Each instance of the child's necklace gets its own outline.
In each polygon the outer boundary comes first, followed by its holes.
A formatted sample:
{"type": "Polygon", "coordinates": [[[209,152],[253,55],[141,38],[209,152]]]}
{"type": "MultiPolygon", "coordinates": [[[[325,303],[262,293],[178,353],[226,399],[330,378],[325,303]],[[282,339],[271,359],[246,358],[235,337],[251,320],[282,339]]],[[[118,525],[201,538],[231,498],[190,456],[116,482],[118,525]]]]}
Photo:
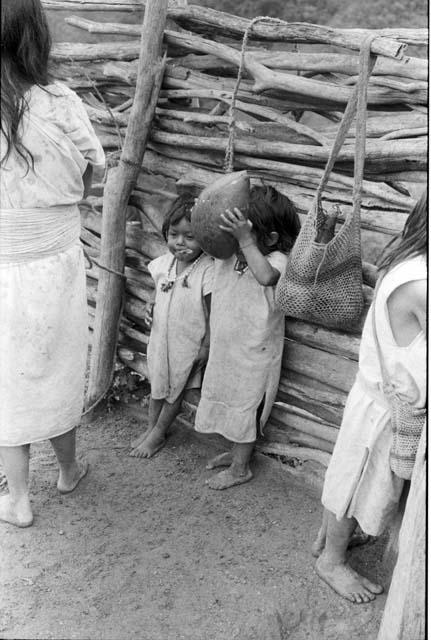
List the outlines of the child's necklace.
{"type": "Polygon", "coordinates": [[[188,279],[191,274],[195,269],[202,258],[204,254],[202,254],[196,259],[191,264],[191,265],[180,274],[175,276],[173,274],[177,264],[177,260],[174,256],[168,270],[167,276],[162,282],[160,287],[162,292],[167,292],[171,290],[177,281],[183,280],[182,287],[189,287],[188,279]]]}
{"type": "Polygon", "coordinates": [[[237,259],[234,266],[234,271],[239,272],[237,273],[241,276],[247,271],[248,267],[248,265],[246,261],[238,258],[237,259]]]}

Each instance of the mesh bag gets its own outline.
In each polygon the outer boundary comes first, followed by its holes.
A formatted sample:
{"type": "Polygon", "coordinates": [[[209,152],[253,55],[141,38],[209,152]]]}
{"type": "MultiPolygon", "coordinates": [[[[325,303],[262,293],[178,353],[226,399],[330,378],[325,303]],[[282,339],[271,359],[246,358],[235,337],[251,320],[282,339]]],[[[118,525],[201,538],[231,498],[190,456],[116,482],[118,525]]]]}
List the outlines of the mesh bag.
{"type": "Polygon", "coordinates": [[[411,478],[421,435],[426,421],[427,409],[414,407],[400,398],[391,382],[377,337],[375,317],[375,302],[372,306],[372,321],[373,331],[383,384],[383,392],[389,404],[391,416],[392,440],[390,455],[390,468],[399,477],[407,480],[411,478]]]}
{"type": "Polygon", "coordinates": [[[363,307],[361,243],[360,238],[360,213],[362,180],[365,155],[367,83],[376,58],[370,54],[370,46],[374,35],[365,40],[361,50],[359,62],[360,70],[358,81],[346,106],[334,143],[310,210],[289,256],[285,272],[281,275],[276,288],[276,302],[286,315],[336,328],[348,328],[357,322],[363,307]],[[322,194],[337,157],[354,117],[356,111],[356,130],[353,202],[352,208],[341,227],[327,244],[315,241],[316,235],[325,223],[325,216],[321,202],[322,194]]]}
{"type": "Polygon", "coordinates": [[[407,480],[411,478],[422,431],[424,427],[427,413],[426,408],[421,409],[417,409],[406,403],[401,400],[392,388],[385,388],[385,394],[390,404],[391,414],[392,438],[392,444],[390,452],[390,466],[393,472],[399,477],[407,480]]]}

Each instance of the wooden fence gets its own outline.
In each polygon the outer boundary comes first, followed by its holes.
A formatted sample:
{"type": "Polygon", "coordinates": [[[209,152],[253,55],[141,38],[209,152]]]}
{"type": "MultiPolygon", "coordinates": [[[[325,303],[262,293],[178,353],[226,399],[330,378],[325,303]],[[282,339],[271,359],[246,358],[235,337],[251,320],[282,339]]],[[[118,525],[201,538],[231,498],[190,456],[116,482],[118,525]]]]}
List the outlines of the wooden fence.
{"type": "MultiPolygon", "coordinates": [[[[369,83],[366,157],[362,204],[362,238],[365,308],[362,318],[348,333],[286,318],[285,348],[278,396],[259,449],[287,457],[297,471],[320,483],[335,442],[347,394],[356,376],[361,327],[373,293],[373,266],[383,246],[402,228],[408,213],[427,181],[427,115],[428,59],[406,56],[407,44],[421,47],[429,42],[427,29],[376,30],[372,50],[378,57],[369,83]]],[[[148,335],[143,319],[144,304],[153,285],[147,267],[148,261],[167,251],[160,231],[164,214],[180,190],[191,189],[196,193],[223,171],[228,125],[228,111],[241,57],[242,38],[251,21],[194,5],[169,7],[164,39],[168,59],[143,163],[129,202],[126,236],[126,293],[118,343],[118,358],[143,376],[147,376],[146,355],[148,335]]],[[[342,114],[358,75],[358,49],[369,31],[263,20],[253,24],[244,56],[245,73],[240,85],[235,110],[236,131],[234,169],[247,169],[253,184],[269,183],[290,197],[303,218],[309,209],[342,114]]],[[[136,83],[140,25],[94,21],[72,16],[66,22],[94,33],[130,35],[130,42],[104,42],[100,44],[56,43],[52,52],[53,74],[80,94],[107,154],[109,167],[116,166],[123,143],[136,83]]],[[[353,178],[354,124],[343,146],[322,200],[326,211],[338,204],[340,223],[351,209],[353,178]]],[[[82,239],[89,256],[99,257],[103,182],[99,183],[81,208],[83,226],[82,239]]],[[[46,8],[93,9],[113,10],[142,11],[143,4],[137,1],[83,2],[44,0],[46,8]]],[[[99,269],[95,264],[88,267],[89,326],[93,327],[99,269]]],[[[188,422],[193,418],[193,403],[186,403],[188,422]]]]}

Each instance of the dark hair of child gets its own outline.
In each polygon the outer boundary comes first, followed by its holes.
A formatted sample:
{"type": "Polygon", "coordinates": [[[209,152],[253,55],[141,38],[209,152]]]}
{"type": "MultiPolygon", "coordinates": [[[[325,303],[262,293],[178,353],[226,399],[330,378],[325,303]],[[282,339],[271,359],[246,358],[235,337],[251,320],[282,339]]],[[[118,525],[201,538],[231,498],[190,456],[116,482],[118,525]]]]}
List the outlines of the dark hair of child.
{"type": "Polygon", "coordinates": [[[167,239],[169,228],[179,223],[184,218],[190,222],[192,209],[195,203],[195,198],[189,194],[181,194],[175,201],[167,213],[163,222],[162,229],[163,238],[167,239]]]}
{"type": "Polygon", "coordinates": [[[299,233],[301,225],[300,220],[295,207],[288,197],[282,194],[271,186],[256,186],[251,189],[248,212],[248,217],[252,224],[257,237],[257,241],[261,249],[266,247],[265,240],[270,233],[275,232],[278,234],[278,241],[270,247],[270,251],[277,250],[287,252],[292,248],[299,233]]]}

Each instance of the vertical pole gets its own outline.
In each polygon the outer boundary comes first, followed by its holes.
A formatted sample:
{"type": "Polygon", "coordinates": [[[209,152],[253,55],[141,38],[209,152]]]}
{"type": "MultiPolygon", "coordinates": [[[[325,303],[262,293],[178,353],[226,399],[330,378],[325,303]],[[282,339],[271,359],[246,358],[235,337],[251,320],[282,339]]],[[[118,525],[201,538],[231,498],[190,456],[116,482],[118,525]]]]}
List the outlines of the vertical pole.
{"type": "Polygon", "coordinates": [[[162,40],[166,21],[168,0],[147,0],[142,30],[136,89],[124,144],[118,166],[109,171],[104,193],[102,224],[100,263],[112,271],[101,269],[98,284],[89,383],[87,395],[87,406],[92,407],[106,394],[111,383],[115,358],[119,324],[124,290],[124,279],[119,274],[124,272],[125,250],[126,210],[129,198],[141,167],[149,131],[157,102],[165,65],[165,57],[162,58],[162,40]]]}

